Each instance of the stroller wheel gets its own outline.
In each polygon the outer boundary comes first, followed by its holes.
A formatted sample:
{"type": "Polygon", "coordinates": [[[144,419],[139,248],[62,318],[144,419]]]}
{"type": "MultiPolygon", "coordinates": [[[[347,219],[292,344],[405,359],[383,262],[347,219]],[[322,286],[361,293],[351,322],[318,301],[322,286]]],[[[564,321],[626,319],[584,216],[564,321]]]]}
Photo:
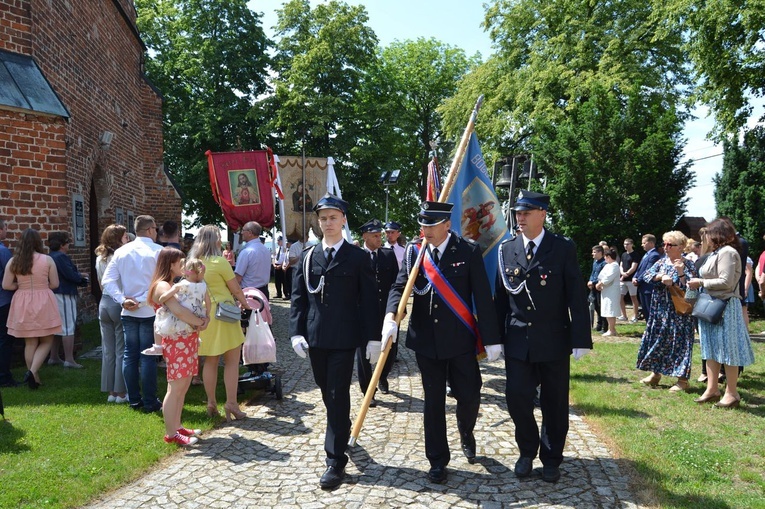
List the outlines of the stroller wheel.
{"type": "Polygon", "coordinates": [[[282,386],[281,382],[281,378],[278,374],[273,378],[275,379],[274,384],[274,393],[277,400],[281,400],[283,396],[282,386]]]}

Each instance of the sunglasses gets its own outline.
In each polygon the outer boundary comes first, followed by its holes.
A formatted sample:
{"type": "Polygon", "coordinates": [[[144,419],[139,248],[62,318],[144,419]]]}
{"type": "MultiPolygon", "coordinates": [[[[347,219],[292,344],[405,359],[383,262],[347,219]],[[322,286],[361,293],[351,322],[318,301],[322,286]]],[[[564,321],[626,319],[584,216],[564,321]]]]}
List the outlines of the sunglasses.
{"type": "Polygon", "coordinates": [[[667,243],[663,243],[664,247],[678,247],[678,244],[667,243]]]}

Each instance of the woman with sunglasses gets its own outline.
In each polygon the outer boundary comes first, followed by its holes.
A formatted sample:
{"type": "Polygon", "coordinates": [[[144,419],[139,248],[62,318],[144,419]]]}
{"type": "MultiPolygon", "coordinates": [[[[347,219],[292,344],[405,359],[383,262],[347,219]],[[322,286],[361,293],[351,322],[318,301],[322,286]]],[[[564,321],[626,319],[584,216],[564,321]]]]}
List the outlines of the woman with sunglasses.
{"type": "Polygon", "coordinates": [[[681,315],[676,312],[670,295],[669,287],[677,286],[685,291],[689,279],[696,276],[694,264],[682,256],[687,240],[684,234],[678,231],[670,231],[663,235],[665,255],[656,262],[644,275],[644,281],[652,286],[651,303],[651,310],[641,342],[636,368],[652,373],[640,381],[646,385],[657,386],[663,374],[677,377],[677,382],[669,390],[673,392],[686,391],[690,388],[688,381],[690,375],[694,334],[692,315],[681,315]]]}

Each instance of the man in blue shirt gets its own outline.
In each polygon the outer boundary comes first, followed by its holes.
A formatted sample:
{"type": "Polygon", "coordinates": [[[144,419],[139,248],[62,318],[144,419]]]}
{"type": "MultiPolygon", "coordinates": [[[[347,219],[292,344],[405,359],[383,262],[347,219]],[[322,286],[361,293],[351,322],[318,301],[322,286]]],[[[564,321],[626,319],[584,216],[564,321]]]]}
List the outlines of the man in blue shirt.
{"type": "Polygon", "coordinates": [[[255,288],[261,291],[266,297],[270,299],[268,284],[270,280],[271,262],[271,256],[269,251],[259,238],[262,231],[261,225],[253,220],[243,226],[241,236],[246,243],[244,247],[239,253],[235,269],[236,279],[242,288],[255,288]]]}
{"type": "MultiPolygon", "coordinates": [[[[0,288],[0,387],[16,387],[18,384],[13,378],[10,368],[13,349],[14,337],[9,335],[7,329],[7,321],[13,292],[0,288]]],[[[12,257],[10,250],[2,242],[6,238],[7,228],[6,221],[0,218],[0,281],[2,279],[6,265],[12,257]]]]}

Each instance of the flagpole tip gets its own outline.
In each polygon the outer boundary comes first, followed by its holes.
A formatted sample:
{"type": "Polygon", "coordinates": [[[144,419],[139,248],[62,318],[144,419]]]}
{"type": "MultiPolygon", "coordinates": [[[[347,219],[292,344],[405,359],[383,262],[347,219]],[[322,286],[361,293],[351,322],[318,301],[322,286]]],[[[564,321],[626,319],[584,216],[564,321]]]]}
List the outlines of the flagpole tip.
{"type": "Polygon", "coordinates": [[[484,100],[484,96],[482,93],[478,98],[474,109],[477,110],[481,108],[483,100],[484,100]]]}

